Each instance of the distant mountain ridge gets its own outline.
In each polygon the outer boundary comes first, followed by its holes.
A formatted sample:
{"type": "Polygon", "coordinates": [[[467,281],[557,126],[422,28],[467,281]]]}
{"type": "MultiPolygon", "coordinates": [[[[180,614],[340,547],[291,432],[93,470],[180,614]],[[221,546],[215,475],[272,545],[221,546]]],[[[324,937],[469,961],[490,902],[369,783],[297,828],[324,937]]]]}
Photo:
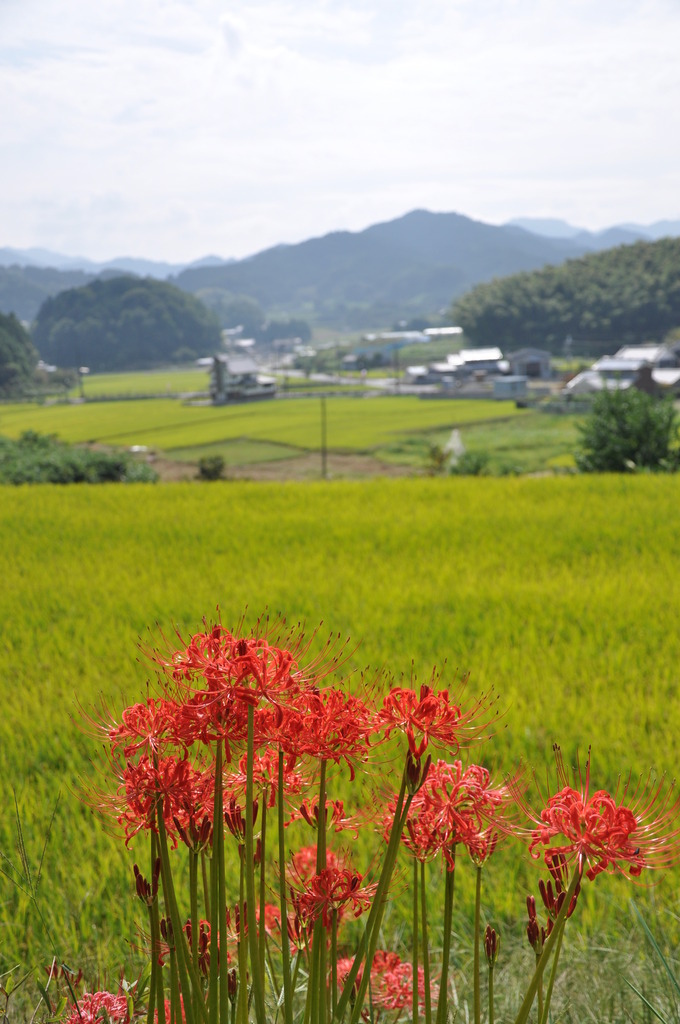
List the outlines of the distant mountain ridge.
{"type": "Polygon", "coordinates": [[[359,232],[339,231],[292,245],[273,247],[244,260],[213,268],[189,268],[170,280],[178,286],[200,297],[202,292],[218,290],[252,297],[271,315],[301,316],[320,324],[351,329],[387,323],[448,308],[454,298],[477,283],[522,270],[531,270],[584,254],[589,248],[570,240],[546,239],[516,227],[497,227],[454,213],[435,213],[417,209],[397,219],[372,226],[359,232]]]}
{"type": "Polygon", "coordinates": [[[373,225],[359,232],[337,231],[295,244],[275,246],[244,259],[231,261],[210,255],[189,265],[123,258],[100,264],[39,249],[0,249],[0,310],[31,321],[46,298],[73,286],[86,284],[95,277],[133,274],[164,279],[208,302],[218,294],[256,299],[269,317],[302,317],[321,325],[352,329],[383,326],[404,318],[433,314],[450,307],[452,301],[475,285],[522,271],[535,270],[592,252],[638,241],[656,232],[680,231],[680,221],[663,221],[645,228],[625,224],[599,232],[588,232],[562,221],[524,218],[498,227],[457,214],[415,210],[397,219],[373,225]],[[47,268],[38,264],[50,260],[61,266],[47,268]],[[31,265],[18,266],[21,258],[31,261],[31,265]]]}
{"type": "Polygon", "coordinates": [[[118,257],[108,261],[93,261],[85,257],[72,257],[50,250],[39,248],[18,249],[9,247],[0,248],[0,267],[32,267],[65,271],[80,271],[96,276],[109,270],[164,279],[189,267],[222,265],[233,261],[213,255],[209,255],[188,263],[175,263],[131,257],[118,257]]]}
{"type": "Polygon", "coordinates": [[[572,225],[560,219],[525,217],[519,217],[508,222],[508,226],[515,226],[542,237],[567,239],[587,245],[595,252],[621,244],[632,244],[638,240],[655,241],[665,237],[680,237],[680,220],[662,220],[649,225],[643,225],[632,223],[619,224],[600,231],[594,232],[572,225]]]}

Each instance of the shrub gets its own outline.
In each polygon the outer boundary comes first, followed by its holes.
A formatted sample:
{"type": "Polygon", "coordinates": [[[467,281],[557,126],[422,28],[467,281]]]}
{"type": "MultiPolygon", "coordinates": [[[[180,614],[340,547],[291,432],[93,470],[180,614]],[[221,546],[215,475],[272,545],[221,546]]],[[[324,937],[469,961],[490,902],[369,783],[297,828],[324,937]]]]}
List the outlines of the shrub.
{"type": "Polygon", "coordinates": [[[23,433],[18,441],[0,437],[0,484],[51,483],[155,482],[157,475],[148,465],[138,462],[126,453],[111,453],[70,446],[61,442],[53,436],[41,435],[32,430],[23,433]]]}
{"type": "Polygon", "coordinates": [[[579,429],[581,433],[581,449],[575,456],[578,468],[583,472],[629,472],[641,469],[660,471],[675,471],[678,466],[677,438],[678,434],[677,416],[671,399],[659,400],[634,388],[625,389],[604,390],[595,398],[590,415],[579,429]]]}
{"type": "Polygon", "coordinates": [[[213,455],[211,456],[204,456],[199,459],[198,468],[198,476],[201,480],[212,481],[220,479],[224,476],[225,460],[221,455],[213,455]]]}

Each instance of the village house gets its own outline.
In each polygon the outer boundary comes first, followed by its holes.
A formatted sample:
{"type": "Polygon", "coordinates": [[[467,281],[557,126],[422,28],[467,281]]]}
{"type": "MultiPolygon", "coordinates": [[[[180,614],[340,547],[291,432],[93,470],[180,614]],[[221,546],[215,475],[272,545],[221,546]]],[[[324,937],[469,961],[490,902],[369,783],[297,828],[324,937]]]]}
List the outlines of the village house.
{"type": "Polygon", "coordinates": [[[224,404],[230,401],[235,401],[260,398],[274,397],[276,388],[274,378],[259,373],[256,362],[248,355],[231,355],[221,354],[214,357],[211,372],[211,394],[214,404],[224,404]]]}

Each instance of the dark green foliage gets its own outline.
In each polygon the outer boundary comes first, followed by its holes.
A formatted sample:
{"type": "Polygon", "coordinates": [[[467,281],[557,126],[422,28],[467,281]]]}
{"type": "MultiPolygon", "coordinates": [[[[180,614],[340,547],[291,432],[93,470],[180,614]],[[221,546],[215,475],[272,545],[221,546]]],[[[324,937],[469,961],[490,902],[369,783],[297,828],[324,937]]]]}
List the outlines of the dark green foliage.
{"type": "Polygon", "coordinates": [[[6,316],[0,313],[0,398],[20,395],[31,381],[37,362],[37,355],[34,349],[29,335],[14,315],[6,316]]]}
{"type": "Polygon", "coordinates": [[[222,478],[225,466],[225,460],[223,456],[219,455],[213,455],[211,456],[204,456],[199,459],[198,466],[198,475],[200,479],[208,481],[214,481],[222,478]]]}
{"type": "Polygon", "coordinates": [[[584,472],[629,472],[641,469],[660,471],[674,471],[678,465],[678,451],[676,447],[678,432],[677,416],[671,399],[658,400],[634,388],[601,391],[594,400],[591,413],[581,427],[581,450],[576,456],[577,467],[584,472]]]}
{"type": "Polygon", "coordinates": [[[197,299],[164,282],[125,276],[106,280],[95,280],[85,287],[66,291],[46,301],[39,312],[32,339],[45,360],[63,367],[86,365],[96,372],[132,369],[143,369],[212,354],[221,342],[219,325],[212,313],[197,299]]]}
{"type": "Polygon", "coordinates": [[[136,461],[125,453],[111,453],[70,446],[59,442],[56,438],[29,431],[24,433],[17,442],[0,436],[0,484],[55,483],[154,482],[158,477],[148,465],[136,461]]]}
{"type": "Polygon", "coordinates": [[[522,273],[480,285],[457,300],[453,308],[453,319],[477,345],[498,344],[507,350],[518,347],[535,346],[560,354],[569,335],[573,340],[573,353],[586,352],[593,355],[611,351],[623,344],[663,338],[672,329],[680,324],[680,238],[670,238],[651,243],[643,242],[619,247],[530,273],[522,273]]]}

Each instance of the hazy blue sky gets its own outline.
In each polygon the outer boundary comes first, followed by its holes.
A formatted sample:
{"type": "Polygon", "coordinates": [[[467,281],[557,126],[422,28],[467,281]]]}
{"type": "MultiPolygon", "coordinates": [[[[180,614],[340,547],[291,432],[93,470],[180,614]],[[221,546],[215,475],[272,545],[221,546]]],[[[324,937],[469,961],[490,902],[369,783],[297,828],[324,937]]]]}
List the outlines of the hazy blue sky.
{"type": "Polygon", "coordinates": [[[680,0],[253,0],[0,0],[0,245],[48,247],[101,259],[124,254],[185,261],[209,253],[240,257],[281,241],[291,242],[336,229],[358,229],[418,207],[458,212],[496,224],[519,215],[560,217],[587,228],[680,217],[680,0]]]}

